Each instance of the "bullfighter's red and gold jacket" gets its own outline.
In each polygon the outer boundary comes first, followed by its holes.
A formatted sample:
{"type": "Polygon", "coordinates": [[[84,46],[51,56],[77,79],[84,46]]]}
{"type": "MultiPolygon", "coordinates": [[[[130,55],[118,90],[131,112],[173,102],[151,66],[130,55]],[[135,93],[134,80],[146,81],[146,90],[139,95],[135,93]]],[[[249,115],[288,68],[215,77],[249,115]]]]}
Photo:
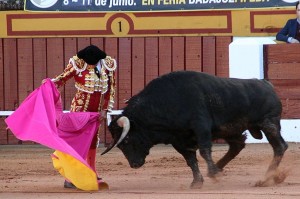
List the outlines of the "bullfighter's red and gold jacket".
{"type": "Polygon", "coordinates": [[[115,72],[117,65],[115,60],[109,56],[99,61],[100,65],[100,70],[98,71],[95,70],[95,65],[88,65],[84,60],[80,59],[76,56],[73,56],[70,60],[68,64],[63,73],[55,77],[52,81],[59,87],[63,86],[70,78],[74,77],[75,81],[75,87],[78,89],[72,101],[70,111],[75,112],[99,112],[103,110],[110,110],[113,108],[115,93],[116,82],[115,81],[115,72]],[[99,72],[99,76],[95,73],[99,72]]]}

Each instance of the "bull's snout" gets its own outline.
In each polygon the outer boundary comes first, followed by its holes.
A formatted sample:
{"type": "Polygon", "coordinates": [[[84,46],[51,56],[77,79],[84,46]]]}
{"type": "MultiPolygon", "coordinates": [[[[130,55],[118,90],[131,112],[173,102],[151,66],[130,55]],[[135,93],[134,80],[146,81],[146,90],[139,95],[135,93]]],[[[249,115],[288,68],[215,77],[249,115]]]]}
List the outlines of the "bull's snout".
{"type": "Polygon", "coordinates": [[[131,168],[135,168],[136,169],[141,167],[141,165],[142,167],[145,162],[144,160],[140,160],[138,161],[137,161],[130,163],[131,168]]]}

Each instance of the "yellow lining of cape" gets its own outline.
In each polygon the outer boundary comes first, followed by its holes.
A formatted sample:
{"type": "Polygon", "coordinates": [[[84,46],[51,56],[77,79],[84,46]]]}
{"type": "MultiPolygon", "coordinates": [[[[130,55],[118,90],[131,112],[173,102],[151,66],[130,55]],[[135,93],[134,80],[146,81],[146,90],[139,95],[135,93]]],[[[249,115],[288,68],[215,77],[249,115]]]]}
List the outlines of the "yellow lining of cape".
{"type": "Polygon", "coordinates": [[[53,154],[52,159],[54,168],[63,176],[71,182],[79,189],[83,190],[88,191],[98,190],[98,184],[96,172],[78,160],[74,158],[74,157],[60,151],[56,150],[53,154]]]}

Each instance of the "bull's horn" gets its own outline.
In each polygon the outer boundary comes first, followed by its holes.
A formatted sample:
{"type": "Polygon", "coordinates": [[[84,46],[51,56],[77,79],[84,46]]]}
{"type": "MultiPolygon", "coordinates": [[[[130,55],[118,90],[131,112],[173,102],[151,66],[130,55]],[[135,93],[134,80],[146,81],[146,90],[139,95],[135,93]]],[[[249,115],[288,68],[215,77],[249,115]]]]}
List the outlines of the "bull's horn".
{"type": "Polygon", "coordinates": [[[123,127],[123,130],[121,135],[117,142],[115,141],[102,153],[100,154],[103,155],[108,152],[113,148],[122,142],[123,139],[125,138],[129,131],[130,127],[130,123],[128,118],[124,116],[120,117],[117,121],[117,124],[121,127],[123,127]]]}
{"type": "Polygon", "coordinates": [[[125,138],[129,131],[130,127],[130,122],[128,118],[124,116],[120,117],[117,121],[118,125],[121,127],[123,127],[123,130],[121,135],[118,141],[115,146],[116,146],[120,143],[121,143],[124,138],[125,138]]]}

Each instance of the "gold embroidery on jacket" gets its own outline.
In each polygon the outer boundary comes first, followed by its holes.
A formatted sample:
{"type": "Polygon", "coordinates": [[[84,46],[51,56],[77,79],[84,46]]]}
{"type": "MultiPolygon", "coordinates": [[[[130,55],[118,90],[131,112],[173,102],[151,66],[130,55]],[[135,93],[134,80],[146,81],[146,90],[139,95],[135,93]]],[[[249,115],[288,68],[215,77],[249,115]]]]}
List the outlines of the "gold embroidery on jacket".
{"type": "Polygon", "coordinates": [[[84,84],[83,86],[80,82],[75,82],[75,87],[79,90],[89,93],[100,92],[103,94],[107,92],[108,88],[108,81],[109,79],[105,69],[105,67],[101,67],[100,78],[100,80],[96,74],[95,75],[94,67],[88,67],[88,69],[89,73],[85,75],[84,84]]]}
{"type": "Polygon", "coordinates": [[[79,77],[79,81],[75,81],[75,86],[78,90],[74,98],[71,103],[71,111],[86,111],[90,102],[90,94],[97,92],[101,92],[101,97],[99,106],[99,110],[101,110],[104,103],[104,95],[109,91],[108,96],[108,101],[106,109],[112,110],[114,103],[116,83],[115,78],[115,72],[117,65],[115,59],[108,56],[104,59],[100,61],[101,65],[100,74],[100,79],[96,74],[94,69],[95,65],[87,65],[83,60],[78,58],[77,56],[73,56],[70,60],[69,63],[63,73],[57,76],[54,80],[60,86],[66,83],[67,80],[75,75],[79,77]]]}
{"type": "Polygon", "coordinates": [[[84,105],[86,98],[85,100],[85,95],[83,93],[79,92],[77,92],[71,103],[71,111],[73,112],[77,112],[82,110],[82,108],[84,105]]]}
{"type": "Polygon", "coordinates": [[[101,62],[102,66],[103,66],[109,71],[114,71],[116,68],[117,67],[116,60],[112,58],[109,56],[105,57],[107,58],[101,60],[101,62]]]}
{"type": "Polygon", "coordinates": [[[87,94],[85,102],[84,111],[85,112],[86,112],[88,107],[90,103],[90,94],[87,94]]]}

